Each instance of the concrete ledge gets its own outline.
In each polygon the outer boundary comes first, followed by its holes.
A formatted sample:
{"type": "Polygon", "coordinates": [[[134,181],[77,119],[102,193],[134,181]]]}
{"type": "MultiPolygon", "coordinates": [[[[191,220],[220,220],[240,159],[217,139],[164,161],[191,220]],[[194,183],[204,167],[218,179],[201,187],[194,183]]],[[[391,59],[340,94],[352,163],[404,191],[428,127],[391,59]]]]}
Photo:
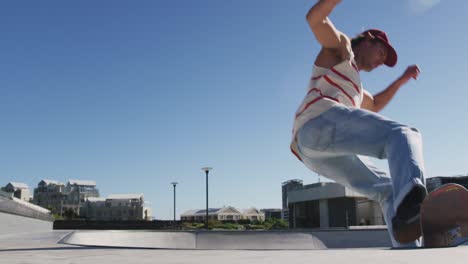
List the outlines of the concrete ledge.
{"type": "Polygon", "coordinates": [[[389,248],[393,246],[392,245],[386,226],[385,228],[367,228],[359,229],[356,227],[352,229],[339,229],[321,230],[313,231],[313,234],[325,244],[329,248],[372,248],[385,247],[389,248]]]}
{"type": "Polygon", "coordinates": [[[365,230],[327,230],[305,231],[141,231],[105,230],[83,230],[75,231],[60,241],[60,243],[85,246],[119,247],[130,248],[188,249],[242,250],[302,250],[336,248],[359,248],[382,247],[392,247],[386,229],[367,229],[365,230]]]}
{"type": "Polygon", "coordinates": [[[18,234],[44,232],[52,232],[52,222],[29,217],[26,217],[14,214],[0,212],[0,236],[14,234],[18,234]]]}
{"type": "Polygon", "coordinates": [[[177,231],[170,232],[154,231],[76,231],[63,238],[59,243],[75,245],[90,246],[137,248],[179,249],[196,249],[239,250],[243,249],[252,250],[274,250],[297,249],[326,249],[323,243],[312,235],[303,233],[283,232],[264,232],[250,231],[246,232],[204,231],[191,232],[177,231]]]}
{"type": "Polygon", "coordinates": [[[267,231],[229,232],[208,232],[196,233],[197,239],[196,249],[220,249],[241,250],[245,249],[254,250],[283,250],[326,249],[326,246],[317,238],[311,234],[307,233],[293,232],[267,231]]]}
{"type": "Polygon", "coordinates": [[[26,217],[48,221],[53,221],[54,219],[49,210],[43,208],[38,206],[21,200],[13,197],[8,197],[0,196],[0,212],[17,215],[26,217]]]}

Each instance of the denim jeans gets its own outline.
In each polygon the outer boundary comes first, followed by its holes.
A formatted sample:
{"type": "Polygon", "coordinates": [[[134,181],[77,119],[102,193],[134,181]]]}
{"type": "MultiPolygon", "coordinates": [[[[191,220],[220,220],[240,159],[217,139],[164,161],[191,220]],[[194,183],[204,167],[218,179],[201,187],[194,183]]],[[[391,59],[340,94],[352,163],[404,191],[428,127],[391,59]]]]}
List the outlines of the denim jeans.
{"type": "Polygon", "coordinates": [[[402,244],[393,239],[391,223],[397,208],[412,188],[417,185],[425,186],[423,156],[421,135],[418,130],[395,122],[373,112],[361,109],[337,105],[328,110],[317,117],[306,122],[297,134],[297,144],[300,156],[305,165],[313,171],[362,194],[380,203],[392,243],[394,247],[412,247],[421,245],[420,239],[408,244],[402,244]],[[388,160],[390,176],[373,166],[364,156],[388,160]]]}

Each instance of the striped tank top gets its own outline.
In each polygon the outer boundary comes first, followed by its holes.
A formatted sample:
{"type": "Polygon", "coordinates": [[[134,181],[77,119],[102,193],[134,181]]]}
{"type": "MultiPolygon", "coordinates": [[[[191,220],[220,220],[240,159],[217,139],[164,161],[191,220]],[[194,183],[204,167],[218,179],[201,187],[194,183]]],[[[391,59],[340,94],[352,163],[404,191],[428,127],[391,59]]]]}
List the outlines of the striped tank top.
{"type": "Polygon", "coordinates": [[[329,109],[338,104],[358,108],[360,107],[363,99],[363,90],[358,69],[354,60],[354,54],[351,54],[350,58],[336,65],[329,69],[320,67],[314,65],[311,79],[309,83],[308,90],[306,95],[296,112],[292,135],[291,151],[300,159],[297,153],[296,139],[296,135],[300,128],[308,121],[318,116],[329,109]]]}

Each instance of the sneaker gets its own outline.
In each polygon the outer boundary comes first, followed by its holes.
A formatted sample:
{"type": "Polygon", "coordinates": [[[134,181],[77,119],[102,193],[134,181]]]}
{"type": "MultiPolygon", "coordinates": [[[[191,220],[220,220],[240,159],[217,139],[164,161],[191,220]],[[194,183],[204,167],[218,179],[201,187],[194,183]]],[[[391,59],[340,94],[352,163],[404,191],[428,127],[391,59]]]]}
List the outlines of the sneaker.
{"type": "Polygon", "coordinates": [[[421,236],[420,215],[420,211],[421,205],[423,201],[427,194],[426,189],[422,186],[415,186],[411,192],[406,196],[398,208],[395,217],[392,219],[393,235],[396,240],[401,243],[408,243],[416,240],[421,236]]]}

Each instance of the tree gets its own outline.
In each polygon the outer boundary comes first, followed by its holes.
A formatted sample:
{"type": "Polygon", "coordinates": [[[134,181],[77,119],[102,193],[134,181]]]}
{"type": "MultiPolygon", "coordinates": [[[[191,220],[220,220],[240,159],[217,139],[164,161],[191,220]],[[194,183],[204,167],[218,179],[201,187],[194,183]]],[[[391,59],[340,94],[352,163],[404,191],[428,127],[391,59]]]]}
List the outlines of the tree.
{"type": "Polygon", "coordinates": [[[78,216],[72,208],[67,208],[63,213],[63,218],[64,216],[65,220],[72,220],[78,218],[78,216]]]}

